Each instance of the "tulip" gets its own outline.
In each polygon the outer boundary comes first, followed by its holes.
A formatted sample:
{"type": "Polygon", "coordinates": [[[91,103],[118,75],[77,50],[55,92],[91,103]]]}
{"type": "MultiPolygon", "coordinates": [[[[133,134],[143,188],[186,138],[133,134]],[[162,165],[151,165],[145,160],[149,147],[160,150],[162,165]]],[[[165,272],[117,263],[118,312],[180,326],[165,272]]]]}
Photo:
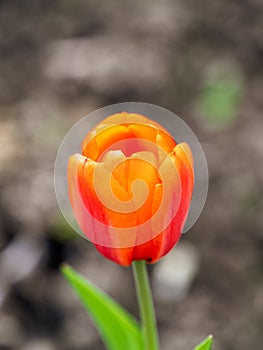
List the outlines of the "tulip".
{"type": "Polygon", "coordinates": [[[123,266],[130,266],[134,260],[145,260],[149,263],[155,263],[172,249],[179,239],[186,219],[190,204],[194,185],[193,160],[190,148],[186,143],[177,144],[173,138],[166,129],[157,123],[141,115],[132,113],[123,112],[111,116],[100,122],[83,140],[81,154],[72,155],[69,159],[68,168],[68,189],[70,202],[78,224],[86,237],[91,240],[97,249],[102,255],[123,266]]]}

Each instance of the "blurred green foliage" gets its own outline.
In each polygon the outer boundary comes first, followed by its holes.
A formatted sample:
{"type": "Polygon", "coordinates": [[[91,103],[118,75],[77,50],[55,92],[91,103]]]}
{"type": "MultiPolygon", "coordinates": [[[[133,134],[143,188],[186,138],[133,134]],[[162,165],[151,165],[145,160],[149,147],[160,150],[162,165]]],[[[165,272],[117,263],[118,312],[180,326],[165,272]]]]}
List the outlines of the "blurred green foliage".
{"type": "Polygon", "coordinates": [[[241,84],[240,80],[234,77],[216,77],[216,78],[209,80],[205,83],[198,100],[199,109],[204,119],[210,123],[216,126],[227,126],[233,122],[237,115],[237,111],[239,106],[241,91],[241,84]]]}

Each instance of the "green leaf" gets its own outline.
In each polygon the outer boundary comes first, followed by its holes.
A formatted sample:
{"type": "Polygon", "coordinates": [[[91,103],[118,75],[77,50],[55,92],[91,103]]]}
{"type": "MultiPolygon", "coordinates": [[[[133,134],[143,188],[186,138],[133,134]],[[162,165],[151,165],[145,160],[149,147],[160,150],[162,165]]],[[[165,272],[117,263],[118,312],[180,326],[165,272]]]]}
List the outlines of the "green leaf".
{"type": "Polygon", "coordinates": [[[193,349],[194,350],[210,350],[212,349],[213,337],[214,336],[210,335],[208,337],[193,349]]]}
{"type": "Polygon", "coordinates": [[[142,350],[142,337],[139,325],[136,319],[124,309],[115,301],[83,277],[77,273],[74,269],[67,265],[63,265],[61,269],[63,274],[88,312],[97,328],[107,348],[111,350],[142,350]]]}
{"type": "Polygon", "coordinates": [[[232,77],[224,78],[216,78],[206,83],[202,92],[199,99],[199,107],[205,120],[213,124],[220,126],[228,125],[236,118],[238,106],[239,106],[241,90],[241,84],[238,79],[230,78],[232,77]]]}

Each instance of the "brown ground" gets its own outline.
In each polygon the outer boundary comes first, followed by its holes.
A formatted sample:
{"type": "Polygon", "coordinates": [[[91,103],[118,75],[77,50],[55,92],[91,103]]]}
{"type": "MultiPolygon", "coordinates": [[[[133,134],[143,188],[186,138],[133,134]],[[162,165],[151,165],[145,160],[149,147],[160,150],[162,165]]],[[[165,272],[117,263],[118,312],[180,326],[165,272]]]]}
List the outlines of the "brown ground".
{"type": "Polygon", "coordinates": [[[118,2],[110,1],[30,0],[1,1],[0,6],[0,234],[0,294],[5,293],[0,310],[0,350],[99,350],[103,347],[94,328],[57,270],[61,262],[66,260],[137,315],[136,299],[133,293],[131,271],[104,260],[88,242],[74,234],[67,228],[57,206],[53,186],[53,170],[57,149],[67,130],[83,115],[108,104],[127,101],[141,101],[164,106],[182,117],[196,133],[206,153],[210,176],[210,188],[205,208],[199,220],[184,238],[196,248],[201,259],[201,266],[189,291],[182,300],[171,302],[157,301],[157,311],[162,350],[188,350],[209,333],[215,336],[215,350],[261,350],[263,341],[263,282],[262,277],[263,211],[263,102],[262,98],[263,84],[263,4],[262,0],[218,1],[126,1],[118,2]],[[232,77],[239,85],[239,99],[235,109],[224,123],[217,119],[206,118],[199,102],[206,82],[218,77],[232,77]]]}

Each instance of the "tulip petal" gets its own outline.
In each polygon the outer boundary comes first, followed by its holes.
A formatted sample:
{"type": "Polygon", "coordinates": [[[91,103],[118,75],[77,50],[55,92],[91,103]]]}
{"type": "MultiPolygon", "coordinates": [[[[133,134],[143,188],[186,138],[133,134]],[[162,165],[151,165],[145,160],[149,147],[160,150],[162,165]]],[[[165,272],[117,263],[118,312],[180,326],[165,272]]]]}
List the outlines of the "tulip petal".
{"type": "MultiPolygon", "coordinates": [[[[111,150],[115,150],[119,148],[118,142],[132,138],[133,136],[131,132],[126,125],[111,125],[106,127],[99,131],[95,130],[92,134],[92,137],[89,135],[85,138],[82,144],[82,154],[88,158],[90,158],[96,161],[102,156],[104,152],[111,150]]],[[[122,148],[123,152],[128,151],[124,149],[125,143],[126,142],[122,142],[122,148]]]]}
{"type": "Polygon", "coordinates": [[[85,138],[82,143],[82,154],[87,157],[97,161],[104,152],[110,149],[121,149],[126,156],[129,156],[137,151],[148,150],[158,154],[158,147],[161,147],[166,153],[170,153],[176,144],[172,137],[167,130],[157,123],[141,115],[132,113],[122,112],[106,118],[102,123],[97,125],[85,138]],[[126,141],[133,139],[132,143],[126,141]],[[150,141],[150,143],[144,142],[144,140],[150,141]],[[119,145],[122,140],[123,142],[119,145]]]}
{"type": "Polygon", "coordinates": [[[81,227],[82,229],[89,239],[91,234],[94,229],[93,225],[95,221],[94,218],[98,221],[105,222],[105,217],[103,214],[102,206],[94,188],[93,181],[94,173],[97,163],[81,155],[77,154],[70,157],[69,162],[68,170],[70,199],[73,209],[75,212],[76,216],[82,215],[85,217],[92,217],[92,225],[81,227]],[[73,179],[72,173],[75,177],[73,179]]]}
{"type": "Polygon", "coordinates": [[[179,143],[174,149],[174,155],[178,161],[177,165],[180,169],[181,181],[186,183],[188,188],[188,193],[192,194],[194,182],[194,169],[193,158],[191,150],[187,143],[179,143]]]}
{"type": "Polygon", "coordinates": [[[69,197],[71,205],[77,221],[80,227],[83,232],[93,243],[96,239],[96,231],[94,227],[94,223],[93,216],[96,215],[98,220],[101,219],[97,216],[102,213],[98,209],[100,204],[96,202],[96,198],[92,198],[89,194],[87,197],[80,194],[79,184],[84,183],[83,179],[83,171],[85,167],[86,171],[93,172],[95,166],[95,162],[79,154],[75,154],[69,158],[68,167],[68,183],[69,197]],[[94,213],[91,211],[94,210],[94,213]]]}
{"type": "Polygon", "coordinates": [[[108,125],[112,124],[116,125],[121,124],[148,124],[153,126],[159,129],[166,131],[166,129],[162,126],[156,122],[142,115],[135,113],[130,113],[123,111],[125,112],[117,113],[108,117],[103,120],[103,124],[107,124],[108,125]]]}
{"type": "MultiPolygon", "coordinates": [[[[183,143],[176,146],[173,153],[170,154],[169,159],[171,159],[180,176],[180,184],[181,188],[180,203],[178,201],[177,191],[175,187],[170,189],[171,197],[171,202],[168,206],[165,215],[170,211],[170,215],[172,215],[172,219],[170,223],[162,232],[162,233],[153,239],[154,255],[151,262],[153,263],[159,260],[160,258],[168,253],[179,239],[186,219],[191,199],[193,188],[193,160],[190,148],[187,144],[183,143]]],[[[153,211],[155,211],[160,199],[160,188],[156,186],[153,202],[153,211]]],[[[161,170],[165,174],[171,173],[170,162],[164,161],[162,166],[167,168],[161,170]]],[[[153,227],[153,232],[157,227],[157,232],[161,230],[156,222],[154,223],[158,226],[153,227]]],[[[167,217],[159,221],[159,225],[160,227],[160,222],[166,222],[167,217]]]]}
{"type": "Polygon", "coordinates": [[[152,142],[154,146],[156,144],[155,140],[156,140],[157,131],[156,127],[153,126],[148,123],[146,124],[128,124],[128,127],[130,131],[131,131],[135,138],[141,140],[146,139],[152,142]]]}
{"type": "Polygon", "coordinates": [[[168,154],[173,150],[176,145],[176,143],[172,137],[167,133],[161,130],[158,130],[158,132],[156,136],[156,142],[158,146],[158,150],[159,166],[160,166],[168,154]]]}
{"type": "Polygon", "coordinates": [[[103,162],[107,170],[111,173],[112,173],[115,167],[127,159],[121,150],[114,150],[114,151],[110,151],[105,154],[101,161],[103,162]]]}
{"type": "MultiPolygon", "coordinates": [[[[117,213],[104,206],[98,198],[94,185],[93,179],[95,170],[98,165],[97,163],[78,154],[69,158],[68,176],[70,201],[79,226],[85,234],[95,245],[98,250],[106,257],[122,265],[127,266],[131,264],[132,253],[136,238],[136,216],[133,214],[125,214],[117,213]],[[125,227],[134,226],[133,235],[130,229],[130,237],[125,232],[125,227]],[[124,235],[114,228],[123,227],[124,235]]],[[[127,199],[128,195],[115,179],[113,178],[112,182],[113,190],[123,200],[127,199]]],[[[100,175],[104,179],[107,172],[107,169],[100,166],[96,176],[99,174],[98,180],[101,180],[100,175]]]]}
{"type": "MultiPolygon", "coordinates": [[[[144,239],[140,241],[145,242],[136,246],[135,246],[133,254],[133,260],[146,260],[151,263],[156,255],[157,256],[160,249],[158,244],[161,243],[160,236],[162,235],[158,235],[158,237],[154,237],[154,232],[158,231],[159,227],[155,227],[154,226],[155,230],[151,229],[154,225],[151,220],[149,227],[147,227],[147,232],[143,226],[144,232],[142,232],[142,237],[140,238],[144,239]]],[[[152,209],[151,211],[152,217],[160,207],[163,197],[163,184],[156,184],[153,194],[152,203],[152,209]]],[[[156,223],[163,224],[158,219],[156,223]]]]}
{"type": "Polygon", "coordinates": [[[141,198],[140,194],[137,199],[135,196],[133,200],[134,202],[134,207],[136,208],[137,222],[138,226],[151,218],[151,209],[153,193],[154,187],[156,183],[160,183],[160,178],[158,173],[158,169],[149,162],[142,159],[131,158],[128,159],[127,178],[127,190],[130,194],[132,189],[133,184],[137,180],[143,181],[148,187],[148,194],[146,198],[142,207],[138,208],[138,203],[141,198]]]}
{"type": "Polygon", "coordinates": [[[178,230],[181,232],[185,223],[189,209],[193,191],[194,181],[193,165],[192,160],[190,148],[185,144],[180,144],[175,147],[174,152],[170,155],[176,165],[178,169],[180,175],[182,190],[180,206],[179,207],[175,217],[172,223],[172,230],[178,230]]]}
{"type": "Polygon", "coordinates": [[[137,152],[133,154],[130,158],[133,159],[131,158],[141,159],[146,161],[151,164],[156,168],[158,167],[158,161],[154,153],[147,151],[140,151],[142,152],[137,152]]]}
{"type": "Polygon", "coordinates": [[[165,157],[173,150],[176,145],[176,143],[170,134],[164,130],[158,129],[154,126],[148,123],[146,124],[133,124],[129,125],[129,129],[133,132],[135,138],[139,139],[140,145],[140,149],[150,151],[154,153],[159,160],[158,164],[161,164],[165,157]]]}

